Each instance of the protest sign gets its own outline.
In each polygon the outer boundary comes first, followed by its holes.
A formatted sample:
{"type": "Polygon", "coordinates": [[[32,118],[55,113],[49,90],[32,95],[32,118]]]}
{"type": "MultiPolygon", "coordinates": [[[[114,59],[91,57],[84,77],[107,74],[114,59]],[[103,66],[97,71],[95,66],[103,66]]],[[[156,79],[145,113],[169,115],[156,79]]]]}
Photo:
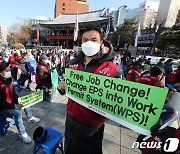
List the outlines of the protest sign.
{"type": "Polygon", "coordinates": [[[174,110],[178,112],[180,115],[180,93],[178,92],[174,92],[174,93],[168,103],[168,105],[172,107],[173,109],[174,107],[174,110]]]}
{"type": "Polygon", "coordinates": [[[51,73],[51,77],[52,85],[57,87],[58,85],[58,76],[59,76],[56,69],[52,72],[51,73]]]}
{"type": "Polygon", "coordinates": [[[56,95],[58,93],[57,89],[58,85],[59,80],[58,82],[59,78],[58,80],[59,76],[56,69],[52,72],[51,71],[51,75],[52,89],[52,100],[55,94],[56,95]]]}
{"type": "Polygon", "coordinates": [[[23,106],[22,109],[29,107],[43,100],[43,90],[40,90],[40,91],[32,93],[28,95],[23,96],[19,98],[18,99],[19,104],[21,104],[23,106]]]}
{"type": "Polygon", "coordinates": [[[142,84],[118,79],[85,72],[70,69],[66,69],[65,74],[66,91],[66,95],[78,103],[91,110],[123,125],[133,130],[145,135],[150,135],[150,129],[153,125],[157,123],[158,120],[161,113],[168,90],[165,88],[161,88],[142,84]]]}
{"type": "Polygon", "coordinates": [[[27,62],[28,69],[31,74],[31,81],[35,83],[36,81],[35,77],[37,64],[36,60],[32,59],[27,62]]]}
{"type": "Polygon", "coordinates": [[[34,75],[36,71],[37,64],[36,60],[29,60],[27,63],[28,68],[30,72],[30,73],[34,75]]]}

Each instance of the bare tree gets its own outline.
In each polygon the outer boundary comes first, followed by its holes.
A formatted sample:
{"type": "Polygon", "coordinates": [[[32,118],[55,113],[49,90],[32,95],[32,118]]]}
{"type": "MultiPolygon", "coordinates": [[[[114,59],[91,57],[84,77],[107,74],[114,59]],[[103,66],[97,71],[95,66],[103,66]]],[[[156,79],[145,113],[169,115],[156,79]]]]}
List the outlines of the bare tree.
{"type": "Polygon", "coordinates": [[[35,30],[32,25],[30,21],[31,20],[25,19],[18,19],[21,20],[17,23],[13,24],[10,28],[11,32],[11,36],[8,37],[12,40],[10,41],[15,44],[16,43],[22,43],[24,46],[25,44],[31,37],[32,32],[36,31],[35,30]]]}

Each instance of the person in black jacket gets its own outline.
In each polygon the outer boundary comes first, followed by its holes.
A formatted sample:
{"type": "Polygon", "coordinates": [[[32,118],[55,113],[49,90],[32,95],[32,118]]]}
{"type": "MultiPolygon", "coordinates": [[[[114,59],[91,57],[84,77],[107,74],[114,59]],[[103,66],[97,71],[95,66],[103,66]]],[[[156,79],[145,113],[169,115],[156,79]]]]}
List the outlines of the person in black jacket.
{"type": "MultiPolygon", "coordinates": [[[[18,96],[15,91],[12,84],[12,81],[10,68],[8,63],[2,62],[0,64],[0,115],[6,117],[14,117],[16,126],[19,132],[19,135],[23,142],[28,143],[32,142],[31,141],[31,139],[26,132],[23,123],[22,118],[22,114],[20,110],[16,109],[17,105],[18,107],[18,96]]],[[[29,121],[39,122],[40,120],[39,118],[35,118],[32,114],[30,107],[29,107],[25,109],[26,116],[27,116],[29,121]]]]}

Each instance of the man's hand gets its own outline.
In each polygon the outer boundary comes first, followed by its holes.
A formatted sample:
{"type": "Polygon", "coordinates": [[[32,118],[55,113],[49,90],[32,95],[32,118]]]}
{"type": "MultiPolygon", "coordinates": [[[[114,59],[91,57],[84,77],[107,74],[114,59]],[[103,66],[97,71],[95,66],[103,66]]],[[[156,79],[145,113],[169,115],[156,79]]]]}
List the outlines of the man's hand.
{"type": "Polygon", "coordinates": [[[163,124],[162,120],[159,119],[156,125],[152,126],[150,130],[151,131],[151,135],[159,135],[163,134],[167,132],[167,127],[166,127],[163,129],[159,130],[159,129],[163,124]]]}
{"type": "Polygon", "coordinates": [[[64,91],[66,87],[65,82],[63,81],[61,81],[58,86],[58,89],[62,91],[64,91]]]}
{"type": "Polygon", "coordinates": [[[24,106],[21,104],[15,104],[16,108],[20,110],[22,110],[20,109],[24,106]]]}

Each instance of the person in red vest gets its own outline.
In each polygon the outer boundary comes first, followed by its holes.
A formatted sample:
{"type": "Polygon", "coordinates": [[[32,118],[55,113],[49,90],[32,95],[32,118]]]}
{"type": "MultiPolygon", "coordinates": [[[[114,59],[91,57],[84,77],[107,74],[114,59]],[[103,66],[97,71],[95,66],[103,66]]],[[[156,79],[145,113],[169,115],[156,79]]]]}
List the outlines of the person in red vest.
{"type": "Polygon", "coordinates": [[[160,81],[162,80],[164,76],[163,72],[164,73],[162,69],[160,67],[156,66],[155,66],[151,69],[150,74],[152,75],[148,76],[143,76],[138,79],[137,82],[144,84],[151,85],[151,86],[155,86],[165,88],[165,86],[163,82],[160,81]]]}
{"type": "Polygon", "coordinates": [[[9,61],[11,68],[11,74],[13,78],[13,79],[17,80],[17,75],[19,62],[18,61],[22,60],[22,57],[17,54],[19,53],[12,53],[12,55],[9,59],[9,61]]]}
{"type": "Polygon", "coordinates": [[[138,64],[139,65],[132,65],[126,76],[126,80],[136,82],[139,77],[140,77],[142,72],[144,71],[144,67],[142,65],[138,64]]]}
{"type": "Polygon", "coordinates": [[[174,88],[175,89],[179,92],[180,92],[180,65],[177,67],[179,68],[173,71],[168,75],[167,82],[166,86],[170,88],[174,88]]]}
{"type": "Polygon", "coordinates": [[[180,66],[179,64],[178,69],[175,70],[169,74],[167,81],[167,83],[174,85],[175,84],[180,83],[180,66]]]}
{"type": "MultiPolygon", "coordinates": [[[[15,91],[12,84],[12,81],[10,68],[8,63],[2,62],[0,64],[0,115],[6,117],[14,117],[16,126],[19,132],[19,136],[22,141],[26,143],[31,143],[32,140],[31,139],[26,132],[23,123],[22,118],[22,114],[20,110],[16,109],[16,107],[18,104],[18,96],[15,91]]],[[[39,122],[40,120],[40,119],[33,116],[32,115],[31,108],[29,107],[27,108],[24,109],[24,110],[28,119],[28,121],[39,122]]]]}
{"type": "MultiPolygon", "coordinates": [[[[67,113],[65,125],[65,154],[75,154],[77,153],[82,154],[86,153],[87,154],[102,154],[102,142],[104,129],[104,125],[106,118],[82,106],[73,100],[69,98],[67,104],[67,113]]],[[[104,76],[115,77],[120,78],[120,72],[117,65],[113,63],[113,61],[115,54],[112,47],[106,54],[101,48],[102,46],[102,36],[101,31],[97,28],[92,27],[88,27],[84,32],[82,36],[82,51],[76,56],[74,61],[70,61],[70,68],[73,69],[102,75],[104,76]]],[[[66,87],[64,81],[60,81],[58,88],[62,95],[66,87]]]]}
{"type": "Polygon", "coordinates": [[[14,57],[15,53],[15,51],[13,51],[11,57],[10,55],[9,60],[10,66],[12,64],[15,59],[15,55],[14,57]]]}
{"type": "MultiPolygon", "coordinates": [[[[157,66],[155,66],[151,68],[150,72],[150,76],[143,76],[138,79],[137,82],[140,83],[144,84],[158,87],[162,88],[166,88],[164,82],[160,81],[164,78],[164,73],[163,69],[157,66]]],[[[174,109],[167,105],[169,100],[173,93],[173,91],[169,90],[168,96],[167,97],[165,101],[164,110],[165,108],[167,112],[166,113],[162,113],[162,114],[161,118],[163,122],[164,122],[170,119],[174,113],[174,109]]]]}
{"type": "Polygon", "coordinates": [[[50,68],[48,63],[49,63],[48,57],[44,54],[42,54],[39,59],[39,61],[37,65],[36,72],[36,82],[37,86],[36,89],[42,89],[42,87],[46,87],[48,89],[52,87],[51,81],[51,77],[50,68]]]}

